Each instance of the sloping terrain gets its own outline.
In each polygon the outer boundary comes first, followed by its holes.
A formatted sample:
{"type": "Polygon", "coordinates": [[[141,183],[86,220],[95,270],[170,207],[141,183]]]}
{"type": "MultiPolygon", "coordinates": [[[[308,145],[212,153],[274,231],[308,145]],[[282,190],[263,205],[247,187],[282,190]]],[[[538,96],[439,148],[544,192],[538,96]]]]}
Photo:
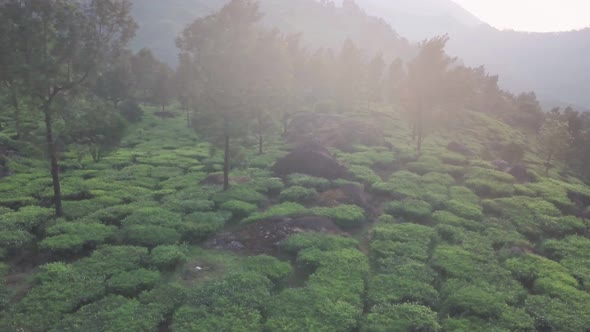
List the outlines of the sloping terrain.
{"type": "Polygon", "coordinates": [[[43,164],[24,156],[14,156],[8,163],[15,173],[0,181],[2,272],[7,275],[0,291],[1,330],[48,331],[189,331],[234,330],[238,325],[242,331],[393,331],[447,331],[585,331],[590,324],[588,210],[590,187],[557,171],[545,176],[533,142],[514,129],[478,112],[454,118],[427,137],[422,155],[415,155],[410,129],[400,114],[386,110],[373,112],[370,119],[384,131],[384,143],[373,146],[353,144],[343,150],[330,148],[330,152],[350,173],[333,180],[296,173],[278,179],[271,170],[272,165],[294,148],[275,136],[262,156],[246,140],[235,154],[231,188],[224,193],[212,174],[220,171],[223,157],[187,127],[182,117],[159,119],[149,107],[145,119],[130,130],[118,149],[98,162],[65,155],[63,181],[65,219],[54,219],[49,208],[50,186],[43,164]],[[514,142],[526,144],[525,176],[511,171],[513,165],[498,165],[494,148],[514,142]],[[366,202],[355,200],[349,188],[359,188],[366,202]]]}

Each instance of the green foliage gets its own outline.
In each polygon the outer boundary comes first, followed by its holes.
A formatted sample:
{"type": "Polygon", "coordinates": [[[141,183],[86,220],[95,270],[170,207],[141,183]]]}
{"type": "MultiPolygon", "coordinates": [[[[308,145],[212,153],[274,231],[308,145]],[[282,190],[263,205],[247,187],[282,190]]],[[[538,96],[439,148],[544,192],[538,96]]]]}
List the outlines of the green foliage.
{"type": "Polygon", "coordinates": [[[361,328],[362,332],[393,332],[416,331],[433,332],[440,331],[441,327],[438,321],[437,314],[428,307],[416,304],[408,303],[403,304],[391,305],[386,304],[373,307],[367,316],[361,328]]]}
{"type": "Polygon", "coordinates": [[[254,332],[261,331],[261,325],[262,317],[259,311],[237,304],[229,304],[219,308],[208,308],[203,306],[199,307],[183,306],[178,309],[174,315],[172,323],[172,330],[180,332],[201,331],[254,332]]]}
{"type": "Polygon", "coordinates": [[[55,225],[47,229],[47,235],[49,236],[39,243],[40,249],[49,251],[56,254],[75,254],[81,250],[86,246],[92,247],[103,243],[114,236],[117,229],[113,226],[108,226],[101,224],[89,223],[63,222],[55,225]]]}
{"type": "Polygon", "coordinates": [[[175,227],[180,234],[183,241],[190,243],[197,243],[206,239],[223,228],[229,217],[226,213],[220,212],[196,212],[184,217],[185,221],[175,227]]]}
{"type": "Polygon", "coordinates": [[[478,167],[469,168],[465,177],[465,182],[466,186],[476,192],[479,196],[492,197],[498,197],[511,196],[514,192],[514,185],[513,187],[514,178],[509,174],[489,169],[478,167]]]}
{"type": "Polygon", "coordinates": [[[366,218],[365,213],[363,209],[355,205],[339,205],[339,206],[328,208],[320,207],[312,209],[312,213],[318,216],[324,217],[332,219],[335,223],[341,227],[346,228],[351,228],[356,227],[360,225],[365,222],[366,218]]]}
{"type": "Polygon", "coordinates": [[[168,227],[173,228],[177,224],[181,222],[181,219],[180,215],[158,207],[142,207],[134,210],[132,214],[124,219],[122,223],[124,227],[131,226],[148,226],[155,226],[168,227]]]}
{"type": "Polygon", "coordinates": [[[229,190],[216,193],[211,198],[214,202],[218,204],[222,204],[228,201],[237,200],[243,201],[249,203],[259,205],[263,202],[266,201],[266,197],[262,194],[254,189],[246,185],[237,185],[230,188],[229,190]]]}
{"type": "Polygon", "coordinates": [[[312,248],[324,251],[335,250],[347,248],[356,248],[359,242],[351,238],[332,235],[326,235],[313,232],[307,232],[309,233],[294,234],[279,244],[282,249],[292,253],[296,253],[304,249],[312,248]]]}
{"type": "Polygon", "coordinates": [[[94,275],[108,277],[112,276],[121,272],[137,269],[141,266],[139,265],[146,260],[148,256],[148,249],[143,247],[127,246],[102,246],[93,252],[91,256],[80,260],[75,263],[76,268],[85,273],[89,273],[94,275]]]}
{"type": "Polygon", "coordinates": [[[312,202],[316,200],[318,196],[318,194],[316,190],[312,188],[307,188],[299,186],[291,186],[281,192],[279,198],[281,202],[291,201],[299,203],[305,203],[312,202]]]}
{"type": "Polygon", "coordinates": [[[309,188],[313,188],[319,191],[327,190],[330,186],[330,181],[326,179],[312,176],[304,174],[292,174],[288,176],[287,181],[290,186],[299,186],[309,188]]]}
{"type": "Polygon", "coordinates": [[[361,181],[369,185],[370,186],[376,183],[381,182],[381,179],[370,167],[361,165],[354,165],[348,168],[350,172],[356,180],[361,181]]]}
{"type": "Polygon", "coordinates": [[[225,202],[221,205],[221,209],[228,211],[232,213],[232,217],[239,219],[245,218],[254,213],[258,210],[257,206],[253,204],[237,200],[231,200],[225,202]]]}
{"type": "Polygon", "coordinates": [[[283,262],[274,257],[265,255],[256,256],[248,257],[245,263],[245,270],[257,273],[265,276],[276,284],[278,284],[285,280],[292,272],[292,268],[289,263],[283,262]]]}
{"type": "Polygon", "coordinates": [[[172,245],[165,245],[159,246],[151,250],[149,259],[151,264],[159,269],[164,270],[173,270],[179,265],[183,263],[187,260],[186,252],[186,248],[172,245]]]}
{"type": "Polygon", "coordinates": [[[144,246],[152,248],[161,245],[170,245],[175,244],[180,240],[181,236],[175,229],[166,227],[147,225],[133,225],[123,228],[121,235],[123,240],[127,243],[133,245],[144,246]]]}
{"type": "Polygon", "coordinates": [[[107,289],[111,292],[127,296],[133,296],[138,294],[142,291],[153,288],[160,280],[160,273],[157,271],[152,271],[144,269],[139,269],[135,270],[129,271],[119,273],[107,280],[107,289]]]}
{"type": "Polygon", "coordinates": [[[272,206],[263,212],[254,213],[249,217],[243,220],[247,223],[271,218],[276,217],[286,217],[290,216],[292,217],[305,215],[309,212],[307,208],[297,203],[291,202],[287,202],[272,206]]]}
{"type": "Polygon", "coordinates": [[[429,284],[416,280],[414,276],[405,278],[394,274],[378,274],[371,279],[368,285],[367,299],[371,305],[375,305],[400,303],[404,303],[408,302],[421,304],[433,307],[437,305],[439,298],[438,292],[429,284]]]}
{"type": "Polygon", "coordinates": [[[401,201],[394,201],[386,204],[384,208],[385,212],[393,215],[401,217],[409,221],[427,221],[431,217],[432,211],[432,207],[426,202],[418,200],[410,199],[406,199],[401,201]]]}
{"type": "Polygon", "coordinates": [[[450,199],[446,204],[447,210],[456,215],[463,218],[473,220],[481,220],[483,217],[483,210],[480,205],[476,203],[472,203],[468,201],[456,199],[450,199]]]}

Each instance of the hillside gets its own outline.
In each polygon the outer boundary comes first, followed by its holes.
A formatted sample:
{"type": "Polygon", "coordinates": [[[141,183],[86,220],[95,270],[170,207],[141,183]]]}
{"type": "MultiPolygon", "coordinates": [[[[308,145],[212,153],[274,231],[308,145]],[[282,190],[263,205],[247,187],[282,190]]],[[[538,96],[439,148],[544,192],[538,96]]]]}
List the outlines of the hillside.
{"type": "Polygon", "coordinates": [[[330,150],[351,172],[343,178],[331,180],[303,175],[275,178],[270,166],[292,149],[276,136],[263,155],[257,155],[255,147],[244,146],[238,166],[231,173],[233,187],[225,193],[213,180],[222,163],[221,154],[210,155],[208,144],[187,128],[181,116],[166,120],[153,116],[155,108],[148,108],[145,120],[131,128],[118,149],[98,162],[65,155],[63,179],[65,218],[55,220],[45,203],[51,190],[43,167],[33,159],[17,156],[8,163],[15,173],[0,182],[2,238],[6,278],[3,294],[16,294],[10,301],[3,295],[1,303],[9,304],[1,324],[33,330],[118,329],[124,324],[129,331],[151,331],[169,323],[174,331],[210,330],[213,326],[243,326],[248,332],[289,326],[286,331],[320,328],[330,331],[346,331],[360,324],[361,331],[386,331],[391,318],[414,329],[487,331],[546,330],[546,326],[559,326],[562,331],[581,331],[590,324],[587,254],[590,248],[587,219],[590,188],[573,179],[552,172],[551,177],[542,176],[542,165],[530,141],[526,156],[529,178],[515,178],[480,157],[488,144],[501,145],[525,140],[525,135],[485,115],[470,112],[459,122],[448,124],[429,136],[422,156],[414,155],[410,133],[400,113],[374,112],[371,117],[384,130],[385,142],[377,146],[356,145],[347,151],[330,150]],[[462,151],[470,157],[447,150],[448,142],[466,142],[462,151]],[[34,243],[36,250],[11,254],[28,243],[34,243]],[[33,256],[40,266],[24,264],[33,256]],[[34,271],[35,278],[23,278],[34,271]]]}
{"type": "Polygon", "coordinates": [[[401,35],[413,41],[419,41],[436,35],[449,34],[451,38],[448,47],[449,53],[460,57],[467,65],[474,66],[485,65],[490,72],[500,75],[502,86],[516,93],[527,91],[535,91],[543,101],[577,105],[587,110],[590,105],[590,98],[587,93],[590,88],[590,77],[586,74],[590,69],[590,61],[586,55],[590,52],[590,28],[579,31],[552,33],[533,33],[499,30],[479,21],[451,0],[421,1],[411,1],[412,5],[408,6],[407,1],[392,1],[358,0],[357,3],[371,15],[383,18],[401,35]]]}

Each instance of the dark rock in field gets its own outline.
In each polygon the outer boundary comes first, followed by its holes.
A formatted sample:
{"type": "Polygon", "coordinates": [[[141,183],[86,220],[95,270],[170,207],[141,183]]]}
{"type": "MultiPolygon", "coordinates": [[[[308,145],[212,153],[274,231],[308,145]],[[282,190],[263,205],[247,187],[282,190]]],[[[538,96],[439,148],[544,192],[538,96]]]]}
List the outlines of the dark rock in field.
{"type": "Polygon", "coordinates": [[[497,171],[501,171],[503,172],[510,168],[510,163],[504,160],[496,160],[492,162],[492,163],[497,171]]]}
{"type": "MultiPolygon", "coordinates": [[[[213,173],[211,174],[210,174],[204,179],[200,182],[200,184],[205,185],[223,185],[224,181],[223,173],[213,173]]],[[[252,181],[252,179],[247,177],[231,177],[230,180],[231,183],[235,183],[240,184],[247,183],[252,181]]]]}
{"type": "Polygon", "coordinates": [[[273,172],[278,176],[283,177],[293,173],[301,173],[323,178],[330,179],[344,178],[348,172],[346,167],[341,163],[326,149],[318,144],[309,143],[300,146],[284,157],[278,160],[272,168],[273,172]]]}
{"type": "Polygon", "coordinates": [[[343,204],[350,204],[359,206],[364,208],[368,208],[369,196],[365,191],[363,186],[355,184],[344,184],[335,189],[329,190],[323,193],[319,197],[319,204],[323,206],[334,207],[343,204]]]}
{"type": "Polygon", "coordinates": [[[267,253],[274,254],[278,253],[278,244],[291,235],[310,231],[329,234],[343,234],[331,219],[313,216],[293,219],[285,217],[278,217],[262,220],[245,226],[241,229],[230,233],[223,233],[219,234],[213,239],[208,241],[205,246],[212,249],[227,250],[243,252],[251,254],[258,254],[267,253]]]}
{"type": "Polygon", "coordinates": [[[531,181],[531,177],[526,167],[522,165],[514,165],[509,169],[508,173],[512,175],[518,182],[529,182],[531,181]]]}
{"type": "Polygon", "coordinates": [[[449,143],[447,147],[448,150],[457,153],[458,153],[469,157],[477,155],[474,151],[464,144],[456,142],[452,141],[454,142],[449,143]]]}
{"type": "Polygon", "coordinates": [[[313,140],[326,147],[334,147],[343,150],[347,150],[356,144],[371,146],[382,146],[384,143],[384,136],[383,131],[378,122],[372,119],[356,117],[339,114],[324,114],[323,113],[305,113],[295,116],[290,122],[286,137],[288,142],[294,144],[303,144],[313,140]]]}

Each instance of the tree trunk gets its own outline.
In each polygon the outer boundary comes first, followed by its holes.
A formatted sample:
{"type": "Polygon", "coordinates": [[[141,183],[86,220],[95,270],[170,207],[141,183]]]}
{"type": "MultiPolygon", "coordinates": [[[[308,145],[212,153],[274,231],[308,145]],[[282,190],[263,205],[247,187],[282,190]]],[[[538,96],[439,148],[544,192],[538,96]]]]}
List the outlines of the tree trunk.
{"type": "Polygon", "coordinates": [[[547,159],[545,166],[546,166],[545,171],[545,172],[547,176],[549,175],[549,171],[551,166],[551,161],[553,156],[553,152],[550,152],[547,159]]]}
{"type": "Polygon", "coordinates": [[[420,110],[416,125],[415,126],[416,133],[417,139],[417,152],[421,154],[421,150],[423,141],[423,134],[424,136],[423,129],[423,119],[421,110],[420,110]]]}
{"type": "Polygon", "coordinates": [[[264,152],[263,151],[263,135],[261,134],[259,134],[258,140],[258,144],[259,150],[258,152],[261,156],[264,152]]]}
{"type": "Polygon", "coordinates": [[[61,190],[59,176],[59,168],[56,149],[52,129],[52,123],[51,112],[48,104],[43,107],[44,116],[45,114],[46,136],[46,140],[48,148],[48,152],[50,161],[50,169],[52,178],[54,193],[54,198],[55,212],[57,217],[63,217],[61,190]]]}
{"type": "Polygon", "coordinates": [[[16,138],[17,140],[21,138],[22,134],[21,124],[20,113],[20,109],[17,95],[13,86],[12,90],[13,89],[11,93],[11,100],[12,106],[14,110],[14,115],[16,134],[16,138]]]}
{"type": "Polygon", "coordinates": [[[190,109],[188,106],[186,109],[186,113],[187,127],[190,128],[191,128],[191,124],[190,109]]]}
{"type": "Polygon", "coordinates": [[[223,189],[225,191],[229,189],[229,181],[230,163],[231,159],[230,152],[230,144],[229,125],[228,120],[225,120],[224,139],[224,159],[223,174],[224,178],[223,189]]]}

